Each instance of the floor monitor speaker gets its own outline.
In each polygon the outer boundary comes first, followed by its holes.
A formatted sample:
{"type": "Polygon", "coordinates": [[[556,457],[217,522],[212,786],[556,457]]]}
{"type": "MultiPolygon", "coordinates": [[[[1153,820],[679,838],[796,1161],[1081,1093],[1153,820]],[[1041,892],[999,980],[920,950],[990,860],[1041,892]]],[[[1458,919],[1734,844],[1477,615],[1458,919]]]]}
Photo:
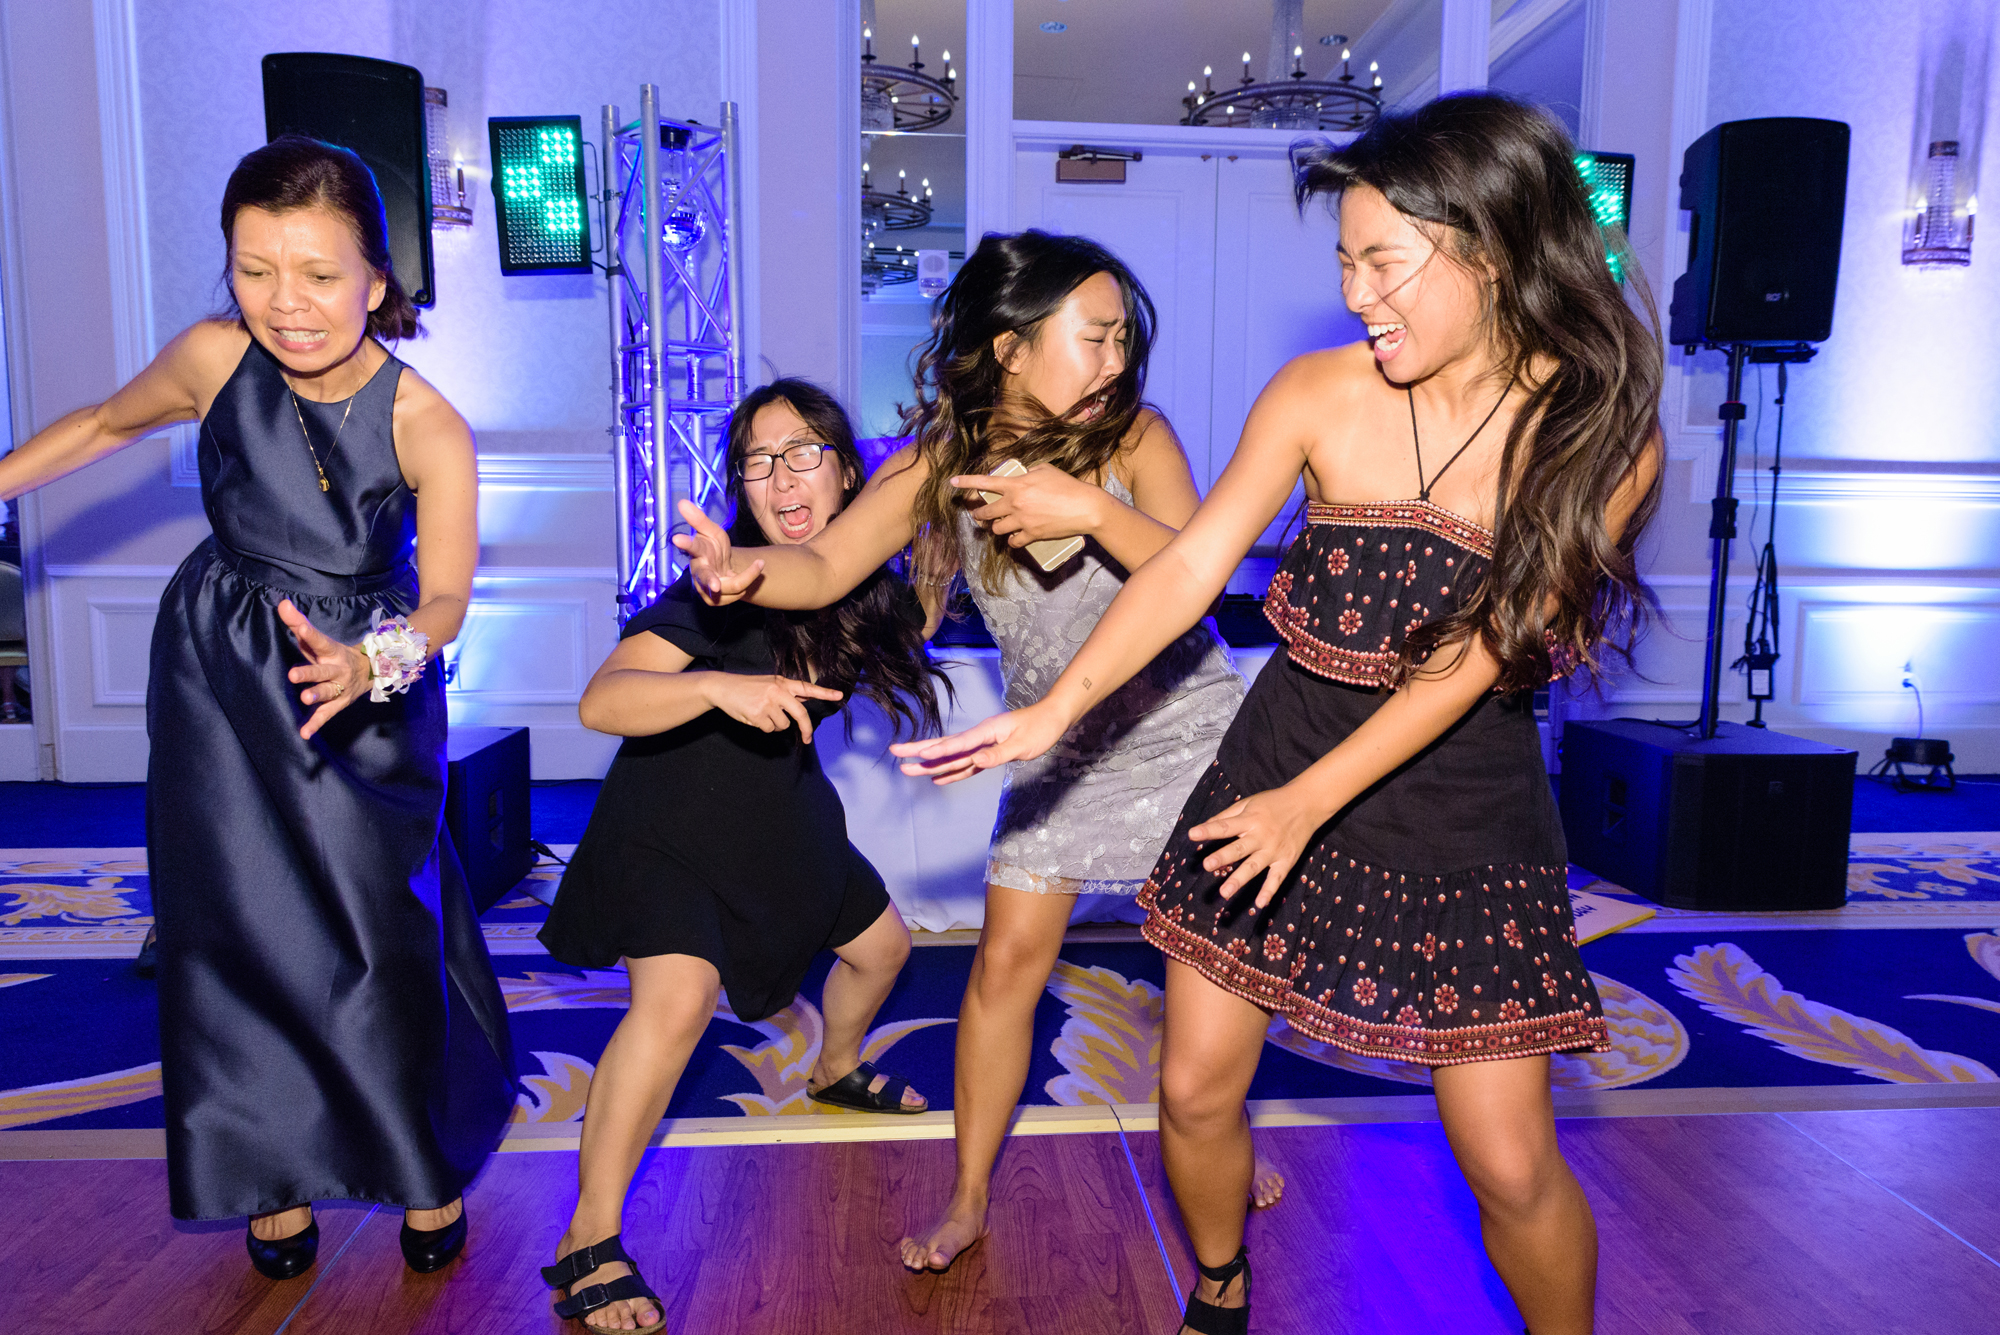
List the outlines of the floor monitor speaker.
{"type": "Polygon", "coordinates": [[[1676,345],[1820,342],[1830,334],[1842,234],[1850,131],[1846,123],[1812,118],[1778,117],[1727,122],[1712,128],[1687,149],[1680,181],[1680,207],[1691,213],[1688,269],[1672,286],[1669,341],[1676,345]]]}
{"type": "Polygon", "coordinates": [[[482,914],[525,877],[537,861],[530,845],[530,761],[529,730],[525,727],[454,727],[448,732],[445,822],[460,858],[478,911],[482,914]]]}
{"type": "Polygon", "coordinates": [[[1849,833],[1857,753],[1771,731],[1722,722],[1716,737],[1703,741],[1686,727],[1619,718],[1567,724],[1563,734],[1560,807],[1571,860],[1606,879],[1665,906],[1704,910],[1808,910],[1838,908],[1845,904],[1849,833]]]}
{"type": "Polygon", "coordinates": [[[295,132],[355,151],[372,172],[383,200],[393,271],[410,299],[418,307],[434,304],[431,215],[423,75],[412,66],[348,55],[316,53],[266,54],[262,64],[267,139],[295,132]]]}

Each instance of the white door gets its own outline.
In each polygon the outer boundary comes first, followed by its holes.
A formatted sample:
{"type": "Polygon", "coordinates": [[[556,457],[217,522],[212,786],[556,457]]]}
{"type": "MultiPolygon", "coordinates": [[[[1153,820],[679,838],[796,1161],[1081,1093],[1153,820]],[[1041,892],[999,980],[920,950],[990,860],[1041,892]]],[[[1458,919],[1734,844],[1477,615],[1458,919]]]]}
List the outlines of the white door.
{"type": "MultiPolygon", "coordinates": [[[[1223,471],[1233,453],[1251,406],[1272,376],[1292,358],[1312,350],[1341,345],[1363,337],[1363,327],[1345,308],[1339,289],[1336,224],[1322,203],[1309,204],[1303,215],[1294,207],[1289,164],[1282,156],[1227,154],[1218,159],[1212,392],[1207,486],[1223,471]]],[[[1303,493],[1301,488],[1263,537],[1254,556],[1276,557],[1275,544],[1303,493]]]]}
{"type": "MultiPolygon", "coordinates": [[[[1157,310],[1157,332],[1149,367],[1147,397],[1172,423],[1193,461],[1198,483],[1206,485],[1204,462],[1210,450],[1210,384],[1215,255],[1215,161],[1212,155],[1145,150],[1143,160],[1129,165],[1125,184],[1060,184],[1055,181],[1056,148],[1023,147],[1016,156],[1015,224],[1093,239],[1117,255],[1145,287],[1157,310]]],[[[1092,142],[1116,145],[1115,127],[1092,127],[1112,134],[1092,142]]]]}

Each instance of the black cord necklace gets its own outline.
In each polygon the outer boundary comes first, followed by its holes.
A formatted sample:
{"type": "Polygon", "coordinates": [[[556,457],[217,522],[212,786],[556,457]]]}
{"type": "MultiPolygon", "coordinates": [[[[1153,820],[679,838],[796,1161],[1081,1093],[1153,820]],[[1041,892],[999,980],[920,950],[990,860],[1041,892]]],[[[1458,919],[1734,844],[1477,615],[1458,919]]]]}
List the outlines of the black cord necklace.
{"type": "Polygon", "coordinates": [[[1422,503],[1429,503],[1431,490],[1435,483],[1475,441],[1494,417],[1510,393],[1515,380],[1511,376],[1502,394],[1476,429],[1439,470],[1426,481],[1421,458],[1421,445],[1417,425],[1413,385],[1406,387],[1410,410],[1418,476],[1420,484],[1418,498],[1422,503]]]}

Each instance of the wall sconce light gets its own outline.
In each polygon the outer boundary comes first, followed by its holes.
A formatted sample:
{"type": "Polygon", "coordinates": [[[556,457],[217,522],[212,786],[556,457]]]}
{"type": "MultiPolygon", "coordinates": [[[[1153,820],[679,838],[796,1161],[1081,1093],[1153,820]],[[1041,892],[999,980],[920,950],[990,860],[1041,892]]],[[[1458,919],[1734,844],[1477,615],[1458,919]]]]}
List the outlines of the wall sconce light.
{"type": "Polygon", "coordinates": [[[1927,268],[1969,266],[1977,207],[1977,185],[1987,93],[1987,67],[1991,38],[1988,6],[1931,7],[1916,111],[1910,183],[1911,206],[1904,227],[1902,263],[1927,268]]]}
{"type": "Polygon", "coordinates": [[[428,171],[430,182],[433,229],[470,228],[473,222],[472,200],[466,189],[463,164],[452,156],[449,143],[446,89],[426,87],[424,91],[428,171]]]}

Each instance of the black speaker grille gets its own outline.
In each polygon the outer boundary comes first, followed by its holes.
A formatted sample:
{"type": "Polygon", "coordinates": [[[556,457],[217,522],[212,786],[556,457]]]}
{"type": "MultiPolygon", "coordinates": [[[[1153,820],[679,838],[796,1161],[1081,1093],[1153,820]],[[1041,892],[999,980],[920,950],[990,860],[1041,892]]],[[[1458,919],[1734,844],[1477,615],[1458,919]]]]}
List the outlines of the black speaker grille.
{"type": "Polygon", "coordinates": [[[347,55],[322,53],[286,53],[266,55],[262,63],[267,139],[296,132],[355,151],[372,172],[383,200],[393,271],[414,305],[429,306],[434,302],[427,137],[422,74],[411,66],[347,55]]]}
{"type": "Polygon", "coordinates": [[[1688,149],[1682,180],[1682,206],[1692,212],[1689,271],[1674,285],[1669,338],[1675,343],[1791,343],[1824,341],[1831,333],[1843,222],[1849,134],[1845,123],[1807,118],[1767,118],[1724,123],[1711,130],[1688,149]]]}

